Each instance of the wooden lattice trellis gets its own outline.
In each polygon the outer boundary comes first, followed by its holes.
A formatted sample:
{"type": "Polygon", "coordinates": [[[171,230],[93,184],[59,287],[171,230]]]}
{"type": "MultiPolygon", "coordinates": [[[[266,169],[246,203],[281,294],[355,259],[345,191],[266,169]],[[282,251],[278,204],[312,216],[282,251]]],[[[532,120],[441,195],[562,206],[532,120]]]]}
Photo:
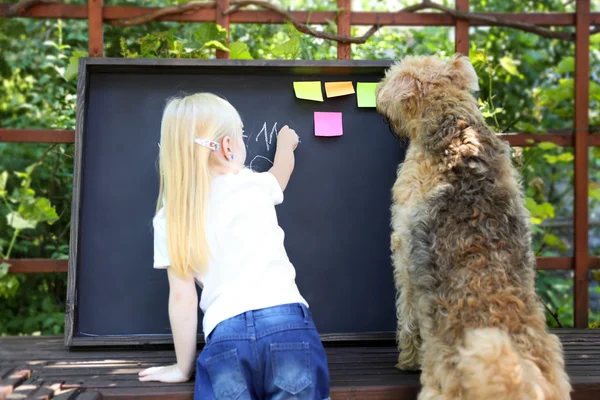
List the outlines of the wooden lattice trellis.
{"type": "MultiPolygon", "coordinates": [[[[0,3],[0,17],[87,19],[89,28],[88,50],[91,57],[101,57],[103,53],[103,24],[122,26],[143,23],[153,20],[188,22],[216,22],[229,31],[230,23],[279,24],[290,21],[302,32],[316,36],[321,35],[302,22],[309,21],[311,25],[324,25],[334,19],[337,23],[337,35],[328,38],[337,41],[338,60],[351,60],[351,43],[361,43],[383,26],[455,26],[455,51],[469,54],[469,26],[500,26],[516,28],[542,36],[575,41],[575,102],[574,131],[556,131],[541,135],[518,133],[504,136],[512,146],[529,146],[541,141],[549,141],[561,146],[573,146],[575,158],[574,199],[574,257],[544,257],[537,260],[538,268],[546,270],[574,270],[575,326],[579,328],[587,327],[589,302],[589,269],[600,269],[600,258],[589,256],[588,166],[589,162],[588,151],[590,146],[600,146],[600,135],[591,134],[589,126],[589,74],[590,34],[600,33],[600,12],[591,13],[590,0],[577,0],[575,13],[470,13],[468,0],[456,0],[455,9],[448,9],[428,0],[423,1],[399,12],[359,12],[351,10],[351,0],[337,0],[338,11],[289,11],[258,1],[217,0],[213,2],[193,2],[174,7],[156,8],[125,6],[103,6],[102,0],[89,0],[87,5],[64,4],[53,0],[24,0],[17,4],[0,3]],[[366,36],[357,39],[350,36],[352,25],[372,26],[366,36]],[[550,30],[551,26],[575,26],[575,34],[550,30]],[[440,12],[415,12],[434,8],[440,12]],[[248,5],[256,5],[258,9],[247,9],[248,5]]],[[[74,143],[74,130],[59,130],[0,129],[0,142],[61,143],[74,143]]],[[[9,260],[12,273],[67,272],[67,260],[9,260]]],[[[228,58],[228,52],[217,51],[217,58],[228,58]]]]}

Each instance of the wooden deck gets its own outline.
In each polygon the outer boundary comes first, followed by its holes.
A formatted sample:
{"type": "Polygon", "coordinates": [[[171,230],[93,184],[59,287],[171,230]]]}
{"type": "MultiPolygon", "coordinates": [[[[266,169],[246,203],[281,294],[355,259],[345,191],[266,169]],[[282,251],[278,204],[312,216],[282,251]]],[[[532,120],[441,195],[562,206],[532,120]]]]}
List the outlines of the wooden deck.
{"type": "MultiPolygon", "coordinates": [[[[192,399],[193,382],[182,384],[138,383],[136,375],[143,368],[174,362],[174,353],[170,348],[146,349],[109,348],[70,350],[64,347],[62,337],[0,337],[0,400],[33,398],[38,399],[131,399],[150,398],[173,399],[192,399]]],[[[337,346],[327,347],[331,374],[332,396],[334,400],[342,399],[415,400],[419,387],[419,374],[400,372],[393,368],[398,353],[390,343],[384,345],[360,346],[337,346]]],[[[567,368],[575,389],[573,400],[600,399],[600,329],[594,330],[562,330],[557,332],[564,345],[567,368]]]]}

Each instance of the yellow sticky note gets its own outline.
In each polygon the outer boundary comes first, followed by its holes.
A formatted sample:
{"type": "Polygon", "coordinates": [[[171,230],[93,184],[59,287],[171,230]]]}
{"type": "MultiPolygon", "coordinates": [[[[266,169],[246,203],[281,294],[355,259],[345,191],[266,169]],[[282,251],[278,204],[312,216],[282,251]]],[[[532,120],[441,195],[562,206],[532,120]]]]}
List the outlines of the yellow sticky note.
{"type": "Polygon", "coordinates": [[[326,94],[328,98],[347,95],[355,93],[353,83],[349,81],[347,82],[325,82],[325,88],[326,94]]]}
{"type": "Polygon", "coordinates": [[[358,82],[357,85],[357,95],[358,107],[376,107],[376,91],[377,83],[373,83],[369,82],[370,83],[358,82]]]}
{"type": "Polygon", "coordinates": [[[306,82],[295,82],[293,83],[295,94],[297,98],[302,99],[323,102],[323,98],[321,86],[321,81],[308,81],[306,82]]]}

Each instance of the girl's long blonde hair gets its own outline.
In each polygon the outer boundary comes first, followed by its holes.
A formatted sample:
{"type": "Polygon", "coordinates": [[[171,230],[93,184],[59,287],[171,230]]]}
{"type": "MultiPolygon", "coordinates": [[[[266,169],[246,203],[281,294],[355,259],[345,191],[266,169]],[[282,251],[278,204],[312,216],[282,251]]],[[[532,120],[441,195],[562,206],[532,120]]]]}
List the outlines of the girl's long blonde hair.
{"type": "Polygon", "coordinates": [[[225,100],[213,94],[207,93],[197,93],[186,97],[170,99],[165,108],[162,119],[159,157],[160,187],[157,205],[157,212],[164,207],[167,243],[172,268],[179,276],[186,277],[192,272],[205,272],[207,268],[210,252],[205,229],[206,218],[205,213],[211,178],[209,168],[209,158],[211,150],[194,142],[197,137],[220,142],[223,137],[230,136],[234,142],[242,139],[243,126],[240,116],[233,106],[225,100]]]}

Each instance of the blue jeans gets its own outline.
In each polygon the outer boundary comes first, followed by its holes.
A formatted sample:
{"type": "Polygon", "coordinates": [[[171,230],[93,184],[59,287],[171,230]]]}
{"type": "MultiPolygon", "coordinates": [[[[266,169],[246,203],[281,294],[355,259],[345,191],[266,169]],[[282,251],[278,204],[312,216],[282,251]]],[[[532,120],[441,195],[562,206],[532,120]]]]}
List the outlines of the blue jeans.
{"type": "Polygon", "coordinates": [[[321,400],[329,398],[329,375],[326,354],[308,309],[302,304],[287,304],[248,312],[231,318],[220,323],[210,335],[205,346],[197,360],[194,400],[247,400],[254,399],[277,400],[292,399],[321,400]]]}

